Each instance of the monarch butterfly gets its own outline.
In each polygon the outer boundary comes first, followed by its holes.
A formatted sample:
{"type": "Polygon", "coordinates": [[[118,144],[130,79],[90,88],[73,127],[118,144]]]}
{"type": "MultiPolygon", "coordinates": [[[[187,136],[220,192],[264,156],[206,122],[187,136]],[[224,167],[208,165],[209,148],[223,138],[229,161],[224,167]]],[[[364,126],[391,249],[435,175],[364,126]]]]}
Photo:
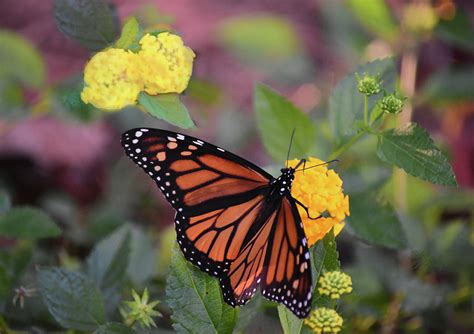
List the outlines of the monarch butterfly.
{"type": "Polygon", "coordinates": [[[225,302],[234,307],[247,303],[256,292],[258,287],[265,298],[285,305],[299,318],[306,318],[311,308],[312,296],[312,283],[310,259],[307,242],[297,207],[298,201],[291,196],[291,188],[295,171],[304,160],[294,168],[283,168],[279,177],[275,178],[261,168],[238,156],[199,139],[168,131],[148,128],[136,128],[122,134],[122,145],[127,155],[151,177],[176,211],[175,226],[179,246],[186,259],[207,273],[219,279],[225,302]]]}

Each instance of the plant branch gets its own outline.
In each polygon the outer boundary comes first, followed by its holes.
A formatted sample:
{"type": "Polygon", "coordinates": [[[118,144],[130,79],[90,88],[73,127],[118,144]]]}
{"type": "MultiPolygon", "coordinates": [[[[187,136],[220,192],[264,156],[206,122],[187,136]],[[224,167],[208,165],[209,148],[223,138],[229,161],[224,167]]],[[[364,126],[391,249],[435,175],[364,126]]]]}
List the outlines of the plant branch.
{"type": "Polygon", "coordinates": [[[328,160],[333,160],[340,156],[340,155],[346,151],[356,143],[363,135],[367,133],[367,129],[363,129],[365,130],[359,132],[348,140],[348,141],[341,146],[336,149],[329,155],[328,160]]]}
{"type": "MultiPolygon", "coordinates": [[[[403,92],[408,98],[403,111],[398,115],[397,122],[398,127],[399,127],[411,121],[413,112],[413,106],[411,101],[415,93],[416,76],[417,66],[417,58],[415,50],[408,50],[402,55],[401,63],[400,84],[403,92]]],[[[407,212],[407,176],[405,172],[399,169],[395,169],[394,174],[394,197],[397,207],[403,212],[407,212]]]]}
{"type": "Polygon", "coordinates": [[[369,125],[368,116],[368,96],[366,95],[364,95],[364,125],[367,126],[369,125]]]}

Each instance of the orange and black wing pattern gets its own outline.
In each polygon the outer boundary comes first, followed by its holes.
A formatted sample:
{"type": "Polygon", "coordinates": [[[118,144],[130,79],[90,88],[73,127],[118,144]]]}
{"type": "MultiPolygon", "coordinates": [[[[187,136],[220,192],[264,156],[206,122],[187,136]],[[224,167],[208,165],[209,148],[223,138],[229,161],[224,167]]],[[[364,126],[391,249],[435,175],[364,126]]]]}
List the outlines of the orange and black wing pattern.
{"type": "Polygon", "coordinates": [[[262,278],[261,287],[262,293],[266,298],[285,305],[296,315],[301,318],[306,317],[311,309],[312,295],[313,288],[312,282],[310,256],[302,223],[295,203],[291,196],[286,196],[282,200],[273,223],[273,227],[272,236],[269,241],[268,254],[265,264],[265,274],[262,278]]]}
{"type": "Polygon", "coordinates": [[[245,160],[220,148],[196,138],[164,130],[141,128],[127,131],[122,137],[122,144],[127,155],[153,179],[168,201],[176,210],[175,226],[180,247],[187,259],[204,271],[216,276],[220,277],[230,262],[237,257],[236,252],[242,248],[244,241],[259,215],[265,200],[264,195],[267,190],[271,175],[245,160]]]}
{"type": "Polygon", "coordinates": [[[285,304],[299,317],[307,316],[306,308],[310,295],[305,291],[311,288],[311,277],[307,255],[306,241],[297,210],[289,200],[269,201],[270,183],[273,179],[271,175],[244,159],[202,140],[185,135],[158,129],[140,128],[127,131],[122,137],[122,144],[127,155],[153,179],[166,198],[176,210],[175,225],[179,245],[185,257],[203,271],[219,278],[225,301],[232,306],[243,305],[252,297],[260,286],[265,297],[285,304]],[[293,299],[285,297],[288,291],[299,301],[294,306],[293,299]]]}

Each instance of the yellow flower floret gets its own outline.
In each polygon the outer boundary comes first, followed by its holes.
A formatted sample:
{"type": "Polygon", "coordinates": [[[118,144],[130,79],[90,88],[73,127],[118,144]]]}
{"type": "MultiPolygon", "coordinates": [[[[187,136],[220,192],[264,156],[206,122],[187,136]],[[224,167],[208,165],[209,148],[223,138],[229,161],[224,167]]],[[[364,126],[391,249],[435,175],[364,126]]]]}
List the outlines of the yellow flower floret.
{"type": "Polygon", "coordinates": [[[314,310],[310,313],[309,317],[304,320],[304,324],[311,328],[312,332],[317,334],[324,333],[337,333],[341,330],[343,323],[343,319],[335,310],[323,307],[314,310]]]}
{"type": "Polygon", "coordinates": [[[319,285],[318,290],[321,295],[326,295],[333,299],[338,299],[343,294],[352,292],[352,280],[350,276],[342,272],[338,271],[331,271],[323,274],[320,278],[318,284],[319,285]]]}
{"type": "MultiPolygon", "coordinates": [[[[291,194],[309,209],[309,213],[312,218],[322,216],[316,220],[310,219],[305,211],[302,207],[297,206],[304,226],[304,230],[310,246],[322,238],[333,228],[336,236],[344,226],[344,218],[350,214],[349,209],[349,200],[348,196],[343,194],[342,181],[337,173],[333,170],[328,170],[327,166],[319,159],[310,157],[306,163],[307,170],[295,173],[295,178],[293,182],[291,194]],[[312,168],[308,168],[319,164],[322,165],[312,168]]],[[[295,167],[299,160],[290,160],[287,164],[291,167],[295,167]]]]}
{"type": "Polygon", "coordinates": [[[129,105],[135,104],[139,93],[142,89],[138,64],[137,54],[121,49],[110,48],[95,54],[87,64],[84,71],[84,78],[85,86],[80,96],[84,102],[93,104],[95,107],[106,110],[117,110],[129,105]]]}
{"type": "Polygon", "coordinates": [[[141,49],[137,55],[140,59],[142,79],[144,83],[144,89],[148,94],[153,95],[164,93],[180,93],[186,89],[192,72],[193,62],[195,55],[191,49],[184,45],[183,40],[178,36],[164,31],[156,36],[149,34],[144,35],[140,41],[141,49]]]}

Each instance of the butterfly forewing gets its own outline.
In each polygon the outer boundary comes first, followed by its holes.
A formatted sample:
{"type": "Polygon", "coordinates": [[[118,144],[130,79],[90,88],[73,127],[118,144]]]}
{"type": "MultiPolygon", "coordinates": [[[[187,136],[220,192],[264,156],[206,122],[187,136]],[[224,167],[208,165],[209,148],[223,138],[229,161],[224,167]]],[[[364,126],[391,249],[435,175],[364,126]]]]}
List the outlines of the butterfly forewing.
{"type": "Polygon", "coordinates": [[[213,145],[192,137],[163,130],[141,128],[127,131],[122,137],[122,143],[128,156],[152,178],[170,203],[177,210],[175,225],[179,244],[187,259],[205,271],[215,276],[220,276],[225,268],[225,263],[236,257],[236,249],[242,246],[243,239],[256,219],[264,199],[262,194],[266,191],[271,176],[260,168],[241,158],[213,145]],[[222,245],[227,245],[232,237],[232,241],[224,256],[222,245]]]}
{"type": "Polygon", "coordinates": [[[307,316],[308,301],[310,305],[311,276],[306,241],[297,210],[291,199],[280,198],[281,204],[268,201],[272,176],[250,162],[220,148],[196,138],[164,130],[141,128],[127,131],[122,137],[122,144],[127,155],[153,179],[166,198],[176,210],[175,226],[179,245],[185,257],[202,270],[220,279],[225,301],[232,306],[245,304],[255,293],[259,285],[265,297],[285,304],[299,317],[307,316]]]}

